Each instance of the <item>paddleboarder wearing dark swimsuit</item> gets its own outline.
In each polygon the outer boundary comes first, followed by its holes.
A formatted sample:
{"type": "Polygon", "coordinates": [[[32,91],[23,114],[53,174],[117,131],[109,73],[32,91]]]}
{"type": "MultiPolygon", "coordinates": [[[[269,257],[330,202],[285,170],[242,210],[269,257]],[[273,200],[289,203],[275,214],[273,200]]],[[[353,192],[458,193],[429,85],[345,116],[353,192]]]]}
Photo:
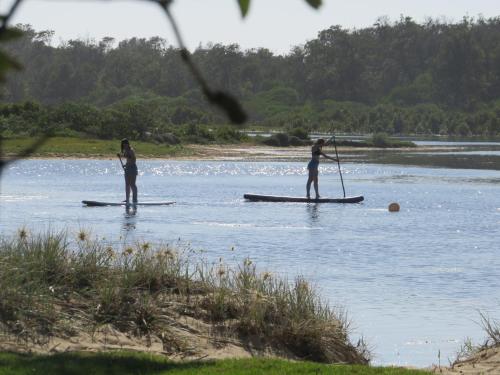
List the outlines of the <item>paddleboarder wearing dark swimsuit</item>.
{"type": "Polygon", "coordinates": [[[118,158],[122,156],[127,159],[125,165],[122,164],[125,172],[125,181],[126,199],[125,201],[128,205],[130,196],[130,190],[132,190],[133,199],[133,203],[138,203],[138,193],[136,183],[136,178],[138,174],[138,169],[136,163],[136,158],[134,150],[130,146],[128,139],[123,139],[121,142],[121,154],[117,154],[118,158]]]}
{"type": "Polygon", "coordinates": [[[312,147],[311,149],[312,155],[311,161],[308,164],[307,168],[309,171],[309,175],[306,187],[307,199],[310,199],[310,191],[311,183],[315,182],[314,183],[314,187],[316,198],[314,199],[319,199],[320,197],[318,189],[318,171],[320,156],[322,156],[333,161],[337,161],[337,159],[329,156],[322,152],[322,148],[325,144],[325,139],[318,139],[312,147]]]}

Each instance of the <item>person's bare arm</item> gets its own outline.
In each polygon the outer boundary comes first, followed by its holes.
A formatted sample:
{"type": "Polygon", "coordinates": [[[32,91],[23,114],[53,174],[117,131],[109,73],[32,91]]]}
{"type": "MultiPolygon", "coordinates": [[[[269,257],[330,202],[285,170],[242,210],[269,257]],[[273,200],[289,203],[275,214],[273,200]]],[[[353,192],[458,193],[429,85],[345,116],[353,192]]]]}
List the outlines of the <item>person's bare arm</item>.
{"type": "Polygon", "coordinates": [[[133,149],[130,149],[129,152],[129,157],[134,164],[136,161],[136,157],[135,153],[133,149]]]}
{"type": "Polygon", "coordinates": [[[337,161],[339,160],[335,158],[327,155],[325,153],[321,152],[321,155],[324,157],[333,161],[337,161]]]}

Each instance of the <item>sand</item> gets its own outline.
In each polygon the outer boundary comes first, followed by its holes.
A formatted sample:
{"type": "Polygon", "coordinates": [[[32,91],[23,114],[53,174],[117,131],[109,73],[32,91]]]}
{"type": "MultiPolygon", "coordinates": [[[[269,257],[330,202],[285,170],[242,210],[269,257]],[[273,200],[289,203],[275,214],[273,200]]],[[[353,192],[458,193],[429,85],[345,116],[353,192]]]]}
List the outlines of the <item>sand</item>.
{"type": "MultiPolygon", "coordinates": [[[[165,355],[172,360],[186,360],[240,358],[250,357],[254,355],[265,356],[274,354],[269,351],[258,347],[258,343],[245,342],[215,333],[214,327],[199,320],[184,316],[177,320],[172,319],[171,324],[167,331],[162,332],[161,336],[144,336],[140,337],[119,331],[109,324],[103,325],[92,331],[80,331],[72,336],[60,337],[40,337],[39,339],[26,341],[19,337],[0,333],[0,351],[6,351],[26,353],[49,354],[82,351],[97,352],[117,350],[124,350],[138,352],[144,352],[165,355]]],[[[279,356],[286,357],[282,352],[279,356]]]]}
{"type": "Polygon", "coordinates": [[[431,370],[435,373],[447,375],[457,374],[470,375],[496,374],[500,374],[500,347],[491,347],[493,348],[488,348],[481,351],[469,358],[456,363],[451,367],[435,367],[431,370]]]}

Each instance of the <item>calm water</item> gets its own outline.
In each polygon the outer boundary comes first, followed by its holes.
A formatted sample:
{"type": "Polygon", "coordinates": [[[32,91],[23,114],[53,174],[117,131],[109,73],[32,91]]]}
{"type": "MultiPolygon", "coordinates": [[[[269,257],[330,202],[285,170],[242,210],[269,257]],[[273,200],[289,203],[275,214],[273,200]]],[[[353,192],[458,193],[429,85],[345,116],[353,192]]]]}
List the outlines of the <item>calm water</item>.
{"type": "MultiPolygon", "coordinates": [[[[425,366],[436,363],[439,349],[443,358],[452,357],[467,336],[479,341],[484,335],[477,324],[480,310],[500,319],[500,259],[498,255],[500,234],[500,171],[463,170],[363,164],[345,164],[343,170],[348,195],[364,194],[366,202],[356,205],[335,205],[251,203],[241,199],[245,192],[268,194],[304,195],[305,163],[274,162],[140,161],[138,185],[141,200],[177,200],[175,206],[139,208],[136,215],[127,215],[121,207],[85,208],[80,203],[81,199],[115,201],[123,200],[122,172],[115,160],[28,160],[11,166],[1,180],[0,221],[1,233],[11,235],[21,226],[37,229],[70,227],[76,233],[80,228],[91,229],[94,234],[118,241],[146,240],[160,242],[186,241],[196,248],[205,248],[208,257],[239,261],[249,255],[261,268],[289,276],[302,274],[315,282],[332,305],[346,306],[354,327],[353,339],[361,333],[374,350],[376,364],[393,364],[425,366]],[[388,203],[398,201],[403,209],[395,215],[387,212],[388,203]]],[[[335,164],[324,164],[320,167],[322,196],[340,196],[342,192],[335,164]]]]}

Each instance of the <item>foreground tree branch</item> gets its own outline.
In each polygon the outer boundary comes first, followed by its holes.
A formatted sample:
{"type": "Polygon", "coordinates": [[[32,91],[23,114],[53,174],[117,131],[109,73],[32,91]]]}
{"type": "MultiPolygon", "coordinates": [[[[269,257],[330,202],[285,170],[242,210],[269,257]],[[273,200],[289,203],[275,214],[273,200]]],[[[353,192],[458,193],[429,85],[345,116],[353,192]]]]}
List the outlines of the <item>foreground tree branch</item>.
{"type": "MultiPolygon", "coordinates": [[[[219,90],[215,90],[210,87],[200,71],[193,61],[190,53],[185,46],[184,42],[176,21],[170,10],[170,6],[174,0],[149,0],[158,4],[165,13],[173,29],[178,45],[183,62],[187,65],[196,82],[197,82],[208,101],[213,105],[218,107],[226,113],[232,123],[240,125],[247,121],[247,116],[241,105],[235,97],[225,92],[219,90]]],[[[7,159],[4,157],[2,149],[2,139],[0,133],[0,177],[5,166],[17,160],[30,156],[46,142],[50,136],[47,132],[46,134],[37,139],[29,146],[18,154],[7,159]]],[[[21,36],[21,31],[14,29],[8,29],[9,22],[21,4],[22,0],[15,0],[5,15],[0,15],[0,42],[15,38],[21,36]]],[[[0,82],[5,78],[5,73],[10,69],[21,69],[21,65],[16,61],[6,54],[0,51],[0,82]]],[[[244,18],[248,12],[251,0],[236,0],[242,15],[244,18]]],[[[318,8],[321,4],[321,0],[305,0],[311,7],[318,8]]]]}
{"type": "MultiPolygon", "coordinates": [[[[0,133],[0,178],[5,167],[9,164],[17,160],[28,157],[44,144],[49,137],[48,135],[44,135],[35,140],[32,144],[13,157],[7,158],[4,157],[2,149],[2,138],[0,133]]],[[[18,37],[22,34],[18,31],[9,29],[7,25],[18,8],[22,1],[23,0],[15,0],[11,7],[5,15],[0,16],[0,42],[18,37]]],[[[0,81],[3,81],[4,77],[4,71],[11,69],[21,69],[21,65],[16,61],[0,51],[0,63],[1,67],[0,74],[0,81]]]]}
{"type": "Polygon", "coordinates": [[[205,96],[210,103],[225,111],[232,123],[240,125],[244,123],[247,119],[247,116],[237,99],[231,95],[222,91],[215,91],[210,88],[203,76],[192,60],[190,52],[186,48],[182,37],[176,22],[169,8],[173,0],[160,0],[158,3],[165,13],[172,26],[180,50],[181,58],[188,67],[196,81],[200,86],[205,96]]]}

